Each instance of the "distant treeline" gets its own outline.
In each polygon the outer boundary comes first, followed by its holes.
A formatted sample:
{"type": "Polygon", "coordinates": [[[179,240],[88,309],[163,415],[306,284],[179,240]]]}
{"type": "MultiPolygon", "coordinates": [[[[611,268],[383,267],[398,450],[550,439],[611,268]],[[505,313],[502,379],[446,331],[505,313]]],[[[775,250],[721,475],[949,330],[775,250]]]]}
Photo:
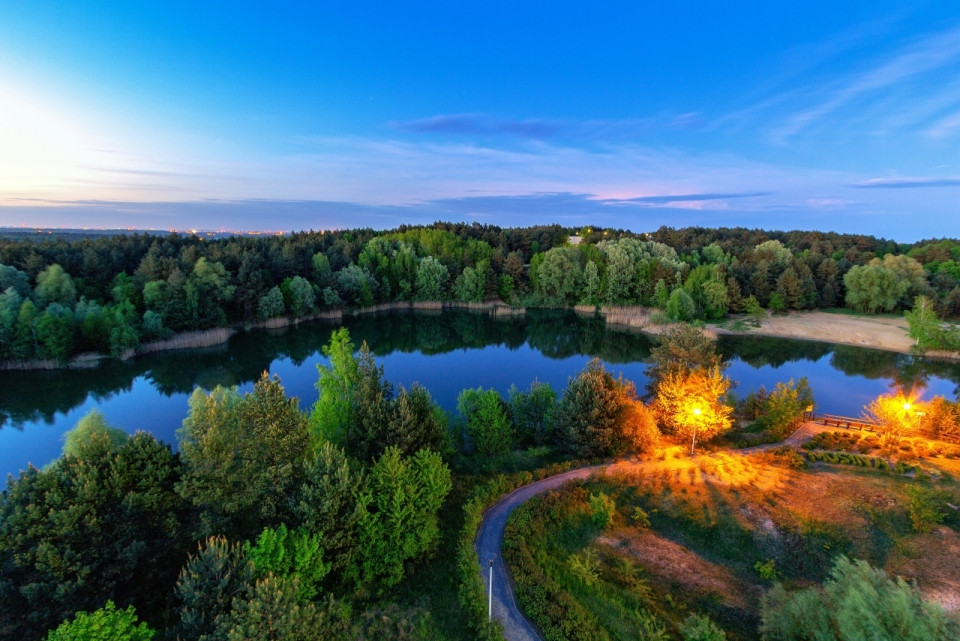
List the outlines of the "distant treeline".
{"type": "Polygon", "coordinates": [[[117,354],[176,333],[284,316],[303,317],[331,308],[368,306],[391,301],[500,301],[527,306],[638,305],[658,307],[673,320],[718,319],[730,312],[838,307],[845,304],[867,313],[911,308],[917,295],[929,298],[939,318],[960,314],[960,241],[942,240],[906,245],[870,236],[814,232],[772,232],[745,229],[663,228],[649,235],[601,228],[569,229],[558,225],[521,228],[439,223],[426,227],[404,226],[388,232],[363,229],[270,236],[205,239],[198,236],[131,234],[92,238],[0,239],[0,360],[63,359],[87,350],[117,354]]]}

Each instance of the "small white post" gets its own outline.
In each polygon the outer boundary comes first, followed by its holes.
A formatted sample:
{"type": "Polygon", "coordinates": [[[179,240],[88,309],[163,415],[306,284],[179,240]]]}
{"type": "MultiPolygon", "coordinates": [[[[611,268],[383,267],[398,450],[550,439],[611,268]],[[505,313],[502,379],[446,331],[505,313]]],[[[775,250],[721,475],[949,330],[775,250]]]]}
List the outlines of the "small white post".
{"type": "Polygon", "coordinates": [[[488,623],[492,621],[492,604],[493,582],[493,566],[494,562],[492,557],[489,562],[489,582],[488,605],[488,623]]]}

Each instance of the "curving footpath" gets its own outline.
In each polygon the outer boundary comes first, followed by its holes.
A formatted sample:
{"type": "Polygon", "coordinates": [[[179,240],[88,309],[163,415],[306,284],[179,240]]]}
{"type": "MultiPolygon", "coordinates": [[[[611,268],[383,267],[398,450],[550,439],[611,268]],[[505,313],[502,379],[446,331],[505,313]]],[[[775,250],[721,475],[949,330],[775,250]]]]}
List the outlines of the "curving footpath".
{"type": "MultiPolygon", "coordinates": [[[[486,510],[479,528],[475,544],[479,559],[480,570],[485,586],[489,585],[489,560],[494,559],[493,594],[493,617],[503,625],[504,637],[509,641],[543,641],[535,625],[526,618],[515,601],[512,582],[500,554],[506,523],[513,510],[536,495],[555,489],[574,479],[584,479],[596,472],[612,467],[625,467],[663,469],[667,468],[682,469],[698,465],[697,461],[689,459],[642,463],[616,463],[609,465],[599,465],[575,469],[531,483],[515,490],[486,510]]],[[[782,443],[763,445],[734,452],[741,455],[785,445],[799,446],[818,433],[827,429],[813,422],[807,422],[782,443]]]]}
{"type": "Polygon", "coordinates": [[[601,465],[575,469],[520,487],[486,510],[475,541],[485,587],[489,582],[489,560],[494,559],[493,598],[493,616],[503,624],[505,638],[511,641],[540,641],[541,637],[535,626],[523,615],[515,601],[512,584],[500,554],[507,519],[515,508],[537,495],[556,488],[571,480],[585,478],[607,466],[601,465]]]}

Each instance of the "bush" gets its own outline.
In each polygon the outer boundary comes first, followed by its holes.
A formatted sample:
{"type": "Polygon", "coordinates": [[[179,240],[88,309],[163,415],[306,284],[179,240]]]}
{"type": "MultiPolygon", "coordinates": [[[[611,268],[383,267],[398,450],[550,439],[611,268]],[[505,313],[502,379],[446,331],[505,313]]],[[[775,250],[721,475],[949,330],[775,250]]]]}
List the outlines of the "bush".
{"type": "Polygon", "coordinates": [[[947,514],[945,510],[947,499],[946,493],[934,491],[930,488],[919,486],[911,486],[906,490],[909,497],[908,510],[913,528],[918,532],[924,533],[930,531],[943,522],[947,514]]]}
{"type": "Polygon", "coordinates": [[[631,519],[635,526],[645,529],[650,528],[651,525],[648,513],[641,507],[637,506],[634,509],[631,519]]]}
{"type": "Polygon", "coordinates": [[[848,559],[841,555],[836,561],[824,586],[789,592],[779,583],[763,597],[761,604],[761,632],[765,639],[780,641],[805,641],[811,639],[871,639],[879,641],[927,641],[956,639],[960,633],[960,620],[944,612],[940,605],[923,599],[918,588],[899,578],[895,581],[890,579],[883,570],[871,567],[866,561],[848,559]]]}
{"type": "Polygon", "coordinates": [[[682,635],[685,641],[725,641],[726,635],[721,629],[706,616],[694,614],[687,618],[681,628],[682,635]]]}
{"type": "Polygon", "coordinates": [[[591,521],[598,527],[605,528],[612,522],[616,507],[614,500],[605,493],[600,492],[596,494],[591,494],[589,498],[589,502],[591,510],[591,521]]]}

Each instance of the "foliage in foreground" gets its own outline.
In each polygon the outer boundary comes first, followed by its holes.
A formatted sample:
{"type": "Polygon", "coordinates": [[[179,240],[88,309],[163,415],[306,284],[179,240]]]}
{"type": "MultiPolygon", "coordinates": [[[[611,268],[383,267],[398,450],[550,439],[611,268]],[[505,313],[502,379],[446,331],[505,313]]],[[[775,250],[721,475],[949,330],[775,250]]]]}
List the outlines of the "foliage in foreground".
{"type": "Polygon", "coordinates": [[[113,601],[107,601],[104,607],[92,613],[78,612],[72,621],[66,621],[54,630],[46,637],[46,641],[152,641],[156,633],[144,622],[138,624],[134,606],[130,606],[124,610],[117,610],[113,601]]]}
{"type": "Polygon", "coordinates": [[[174,490],[182,474],[182,463],[169,447],[142,431],[116,447],[105,434],[93,434],[88,443],[81,443],[76,455],[68,454],[42,471],[31,467],[15,480],[11,477],[0,499],[0,633],[11,639],[37,639],[77,612],[93,612],[111,598],[121,609],[133,604],[147,621],[156,621],[167,606],[178,570],[186,556],[190,526],[188,505],[174,490]]]}
{"type": "Polygon", "coordinates": [[[779,583],[763,598],[761,609],[763,637],[771,641],[806,641],[812,639],[819,641],[869,639],[877,641],[947,641],[960,638],[960,620],[944,612],[938,604],[924,600],[918,588],[899,578],[892,580],[883,570],[871,567],[866,561],[839,556],[824,586],[790,592],[779,583]]]}

